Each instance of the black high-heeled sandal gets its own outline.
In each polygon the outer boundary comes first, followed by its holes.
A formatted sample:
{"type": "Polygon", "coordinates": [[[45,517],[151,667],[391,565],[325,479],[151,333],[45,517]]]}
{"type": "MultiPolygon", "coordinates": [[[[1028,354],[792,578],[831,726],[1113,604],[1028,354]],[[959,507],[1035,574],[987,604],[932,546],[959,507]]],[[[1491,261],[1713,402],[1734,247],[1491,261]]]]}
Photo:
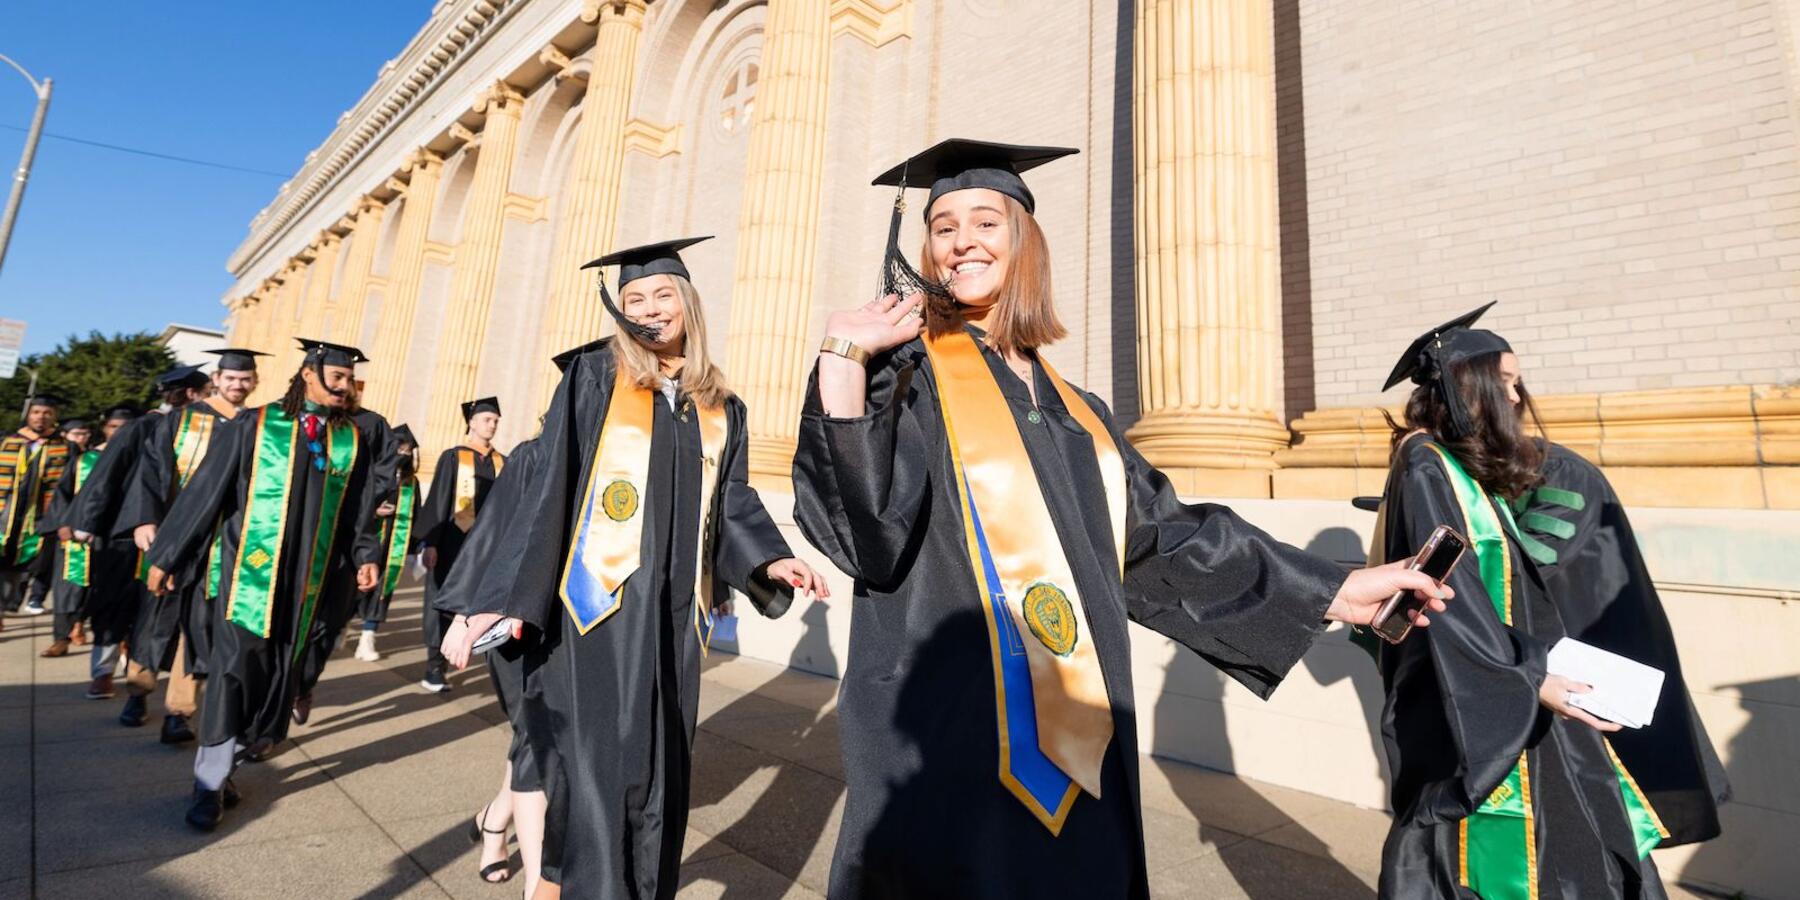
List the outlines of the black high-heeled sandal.
{"type": "MultiPolygon", "coordinates": [[[[489,884],[500,884],[509,881],[512,876],[509,865],[510,855],[497,862],[481,867],[478,871],[478,878],[489,884]],[[500,873],[503,877],[491,878],[496,873],[500,873]]],[[[489,805],[485,807],[470,824],[467,834],[472,844],[482,844],[484,834],[506,834],[506,829],[490,830],[485,827],[485,818],[489,811],[489,805]]],[[[503,837],[503,851],[506,850],[503,837]]]]}

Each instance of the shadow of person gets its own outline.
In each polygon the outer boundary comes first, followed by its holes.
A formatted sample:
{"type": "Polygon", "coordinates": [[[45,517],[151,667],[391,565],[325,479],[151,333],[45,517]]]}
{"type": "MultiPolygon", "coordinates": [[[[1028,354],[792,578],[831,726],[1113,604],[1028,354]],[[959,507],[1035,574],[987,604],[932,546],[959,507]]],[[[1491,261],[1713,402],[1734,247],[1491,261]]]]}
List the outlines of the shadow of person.
{"type": "MultiPolygon", "coordinates": [[[[1387,796],[1392,783],[1386,760],[1381,724],[1385,701],[1385,692],[1378,668],[1366,649],[1351,639],[1347,629],[1324,636],[1302,661],[1301,668],[1317,683],[1324,686],[1346,680],[1350,682],[1361,707],[1377,775],[1383,783],[1383,797],[1387,796]]],[[[1321,530],[1305,547],[1308,552],[1331,559],[1349,568],[1359,568],[1366,564],[1367,556],[1361,537],[1351,528],[1336,526],[1321,530]]]]}
{"type": "MultiPolygon", "coordinates": [[[[836,686],[802,673],[839,674],[839,663],[829,640],[826,605],[809,602],[800,615],[806,629],[790,655],[789,668],[757,692],[750,692],[713,712],[697,728],[690,810],[716,805],[763,769],[774,766],[773,778],[742,815],[699,848],[689,848],[692,857],[701,861],[733,851],[743,853],[796,882],[828,837],[834,837],[832,818],[843,791],[836,715],[830,709],[836,686]]],[[[762,893],[764,886],[725,882],[722,898],[762,893]]],[[[684,872],[684,884],[697,876],[684,872]]]]}
{"type": "Polygon", "coordinates": [[[1665,882],[1675,882],[1707,897],[1782,896],[1793,889],[1796,868],[1793,859],[1794,835],[1774,833],[1765,823],[1772,823],[1783,814],[1766,810],[1766,798],[1792,796],[1791,765],[1795,746],[1791,712],[1800,701],[1800,675],[1722,686],[1738,691],[1740,708],[1748,715],[1746,723],[1726,744],[1724,767],[1735,798],[1756,798],[1739,809],[1728,803],[1720,808],[1722,835],[1699,846],[1680,872],[1662,871],[1665,882]]]}
{"type": "MultiPolygon", "coordinates": [[[[1214,847],[1241,891],[1253,900],[1286,900],[1294,895],[1296,876],[1307,882],[1313,896],[1374,897],[1373,890],[1334,858],[1325,844],[1249,784],[1235,777],[1224,778],[1172,760],[1157,758],[1153,762],[1199,825],[1197,836],[1202,843],[1214,847]],[[1261,840],[1278,841],[1280,850],[1261,840]],[[1304,860],[1286,850],[1306,854],[1304,860]],[[1285,868],[1286,877],[1272,877],[1285,868]]],[[[1155,742],[1145,749],[1153,754],[1159,746],[1180,746],[1184,754],[1205,767],[1229,773],[1237,771],[1222,699],[1228,687],[1226,676],[1186,648],[1179,648],[1166,668],[1165,685],[1154,710],[1155,742]]]]}

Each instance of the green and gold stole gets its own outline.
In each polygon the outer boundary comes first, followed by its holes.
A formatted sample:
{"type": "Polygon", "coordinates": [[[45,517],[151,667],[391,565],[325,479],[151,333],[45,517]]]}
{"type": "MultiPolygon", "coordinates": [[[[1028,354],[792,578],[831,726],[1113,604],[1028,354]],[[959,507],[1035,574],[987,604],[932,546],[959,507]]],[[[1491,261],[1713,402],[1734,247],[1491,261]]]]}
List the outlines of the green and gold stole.
{"type": "MultiPolygon", "coordinates": [[[[1099,798],[1102,760],[1113,735],[1113,713],[1095,647],[1073,573],[1009,405],[973,337],[963,330],[925,341],[953,462],[965,537],[986,622],[995,683],[1001,782],[1054,834],[1059,834],[1079,790],[1099,798]]],[[[1118,563],[1122,567],[1127,501],[1124,461],[1108,429],[1086,402],[1040,357],[1045,372],[1071,416],[1086,430],[1094,446],[1118,563]]],[[[1100,576],[1121,578],[1122,568],[1100,576]]]]}
{"type": "Polygon", "coordinates": [[[414,503],[419,484],[415,477],[409,476],[400,484],[395,497],[395,512],[384,527],[387,553],[382,581],[379,590],[382,597],[391,596],[396,588],[404,567],[404,561],[410,541],[414,516],[414,503]]]}
{"type": "MultiPolygon", "coordinates": [[[[475,508],[476,496],[476,482],[477,450],[461,446],[457,451],[457,469],[453,492],[453,512],[452,521],[458,529],[465,533],[473,527],[477,513],[475,508]]],[[[489,451],[496,478],[503,469],[505,457],[496,451],[489,451]]]]}
{"type": "Polygon", "coordinates": [[[0,441],[0,494],[8,495],[5,520],[0,535],[0,551],[4,553],[16,522],[20,525],[15,564],[22,565],[35,559],[42,546],[42,536],[36,533],[37,519],[47,508],[54,491],[54,484],[61,476],[68,460],[69,445],[57,439],[46,440],[35,453],[30,450],[30,441],[22,434],[14,434],[0,441]],[[31,496],[19,496],[19,491],[28,486],[33,490],[31,496]]]}
{"type": "MultiPolygon", "coordinates": [[[[183,408],[172,443],[172,453],[176,469],[175,485],[168,500],[172,502],[180,490],[184,489],[206,455],[217,426],[228,419],[222,415],[210,415],[199,412],[195,403],[183,408]]],[[[215,527],[208,553],[206,597],[217,597],[223,569],[222,540],[221,536],[223,521],[222,517],[215,527]]]]}
{"type": "MultiPolygon", "coordinates": [[[[271,635],[274,599],[282,564],[281,552],[292,489],[298,480],[304,489],[306,471],[295,474],[295,454],[303,452],[305,433],[296,420],[287,416],[277,403],[258,409],[254,427],[254,451],[237,554],[235,558],[227,620],[266,639],[271,635]]],[[[294,632],[296,659],[304,647],[329,562],[338,518],[357,456],[359,434],[352,422],[328,423],[322,438],[325,463],[323,493],[309,560],[304,560],[302,601],[294,632]]]]}
{"type": "MultiPolygon", "coordinates": [[[[91,553],[88,544],[73,540],[61,541],[64,555],[63,578],[68,583],[83,587],[90,587],[91,569],[91,553]]],[[[77,497],[102,452],[96,449],[84,451],[76,460],[73,493],[77,497]]]]}
{"type": "MultiPolygon", "coordinates": [[[[1459,864],[1462,884],[1486,900],[1535,900],[1538,896],[1537,830],[1528,750],[1486,801],[1459,824],[1459,864]]],[[[1509,506],[1490,497],[1450,453],[1434,443],[1430,445],[1443,461],[1464,516],[1466,532],[1473,543],[1482,582],[1498,615],[1507,626],[1513,625],[1513,567],[1506,531],[1516,531],[1509,506]]],[[[1641,859],[1668,834],[1640,788],[1607,743],[1641,859]]]]}

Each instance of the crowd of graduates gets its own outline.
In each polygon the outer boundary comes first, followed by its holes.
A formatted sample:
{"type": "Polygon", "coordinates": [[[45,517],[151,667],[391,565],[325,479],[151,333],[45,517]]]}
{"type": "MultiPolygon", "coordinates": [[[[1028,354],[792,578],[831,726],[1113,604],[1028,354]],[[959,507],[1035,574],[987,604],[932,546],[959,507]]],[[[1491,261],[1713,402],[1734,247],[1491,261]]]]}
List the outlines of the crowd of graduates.
{"type": "MultiPolygon", "coordinates": [[[[1383,897],[1661,897],[1652,848],[1716,837],[1725,778],[1686,693],[1669,627],[1617,499],[1595,466],[1544,438],[1512,346],[1467,315],[1431,330],[1405,350],[1386,387],[1410,382],[1369,567],[1353,570],[1278,541],[1220,504],[1189,504],[1128,442],[1103,401],[1064,380],[1038,351],[1065,335],[1052,302],[1050,254],[1022,173],[1075,151],[950,140],[881,175],[876,183],[927,191],[925,244],[917,270],[890,244],[881,299],[831,314],[804,400],[792,473],[798,531],[853,584],[850,648],[838,702],[848,791],[828,889],[832,897],[1148,897],[1128,621],[1160,632],[1266,698],[1334,620],[1362,628],[1396,594],[1416,597],[1412,636],[1370,644],[1388,696],[1382,720],[1395,811],[1379,884],[1383,897]],[[1653,727],[1623,730],[1574,702],[1588,687],[1547,671],[1548,648],[1571,636],[1659,668],[1667,677],[1653,727]],[[1469,553],[1441,582],[1409,564],[1441,525],[1468,535],[1469,553]]],[[[556,355],[561,378],[535,435],[504,456],[492,444],[502,411],[498,397],[462,401],[466,436],[440,453],[426,489],[413,433],[360,406],[359,349],[311,339],[280,400],[249,408],[260,352],[225,348],[211,374],[186,366],[162,376],[158,410],[112,409],[92,423],[60,421],[54,397],[33,397],[22,429],[0,441],[0,596],[9,612],[56,614],[49,657],[89,646],[89,698],[113,697],[123,671],[122,725],[143,726],[156,685],[164,683],[162,742],[197,744],[187,823],[209,832],[241,801],[231,775],[307,722],[320,675],[359,619],[356,658],[378,660],[376,637],[410,557],[424,570],[425,691],[447,691],[446,670],[483,656],[513,731],[499,790],[470,823],[486,881],[510,880],[508,832],[518,838],[524,896],[671,897],[679,880],[702,664],[718,621],[742,603],[765,617],[832,597],[824,576],[794,554],[747,479],[747,409],[709,354],[703,305],[681,257],[704,237],[616,251],[591,263],[618,333],[556,355]]]]}

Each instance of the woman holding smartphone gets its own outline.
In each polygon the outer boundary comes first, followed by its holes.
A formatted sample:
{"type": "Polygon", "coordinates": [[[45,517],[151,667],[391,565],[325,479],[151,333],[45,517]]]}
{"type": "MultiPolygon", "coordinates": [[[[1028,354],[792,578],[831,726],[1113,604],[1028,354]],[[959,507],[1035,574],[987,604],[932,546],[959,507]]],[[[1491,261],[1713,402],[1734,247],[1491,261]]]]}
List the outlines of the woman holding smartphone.
{"type": "Polygon", "coordinates": [[[1431,580],[1397,566],[1351,572],[1275,540],[1222,506],[1183,504],[1167,480],[1131,448],[1099,399],[1065,382],[1039,351],[1065,335],[1054,308],[1049,251],[1021,173],[1075,151],[949,140],[877,178],[878,184],[929,189],[921,295],[889,297],[832,315],[805,404],[794,470],[797,520],[809,540],[856,580],[850,647],[839,705],[848,794],[829,884],[832,898],[1148,897],[1127,622],[1135,620],[1188,646],[1261,697],[1269,695],[1332,618],[1364,623],[1396,589],[1435,590],[1431,580]]]}
{"type": "Polygon", "coordinates": [[[1385,387],[1410,379],[1417,384],[1394,431],[1394,450],[1377,543],[1388,559],[1411,560],[1442,524],[1466,535],[1470,547],[1445,580],[1459,598],[1426,634],[1380,648],[1379,661],[1387,694],[1383,731],[1392,777],[1393,824],[1384,849],[1379,893],[1385,898],[1448,898],[1475,895],[1488,900],[1546,897],[1662,897],[1664,891],[1648,851],[1667,835],[1649,801],[1610,748],[1604,735],[1620,728],[1580,709],[1571,701],[1589,687],[1546,672],[1547,651],[1567,633],[1541,576],[1523,550],[1507,502],[1539,484],[1542,450],[1525,432],[1525,416],[1536,417],[1510,346],[1496,334],[1470,327],[1492,303],[1419,337],[1402,357],[1385,387]]]}

